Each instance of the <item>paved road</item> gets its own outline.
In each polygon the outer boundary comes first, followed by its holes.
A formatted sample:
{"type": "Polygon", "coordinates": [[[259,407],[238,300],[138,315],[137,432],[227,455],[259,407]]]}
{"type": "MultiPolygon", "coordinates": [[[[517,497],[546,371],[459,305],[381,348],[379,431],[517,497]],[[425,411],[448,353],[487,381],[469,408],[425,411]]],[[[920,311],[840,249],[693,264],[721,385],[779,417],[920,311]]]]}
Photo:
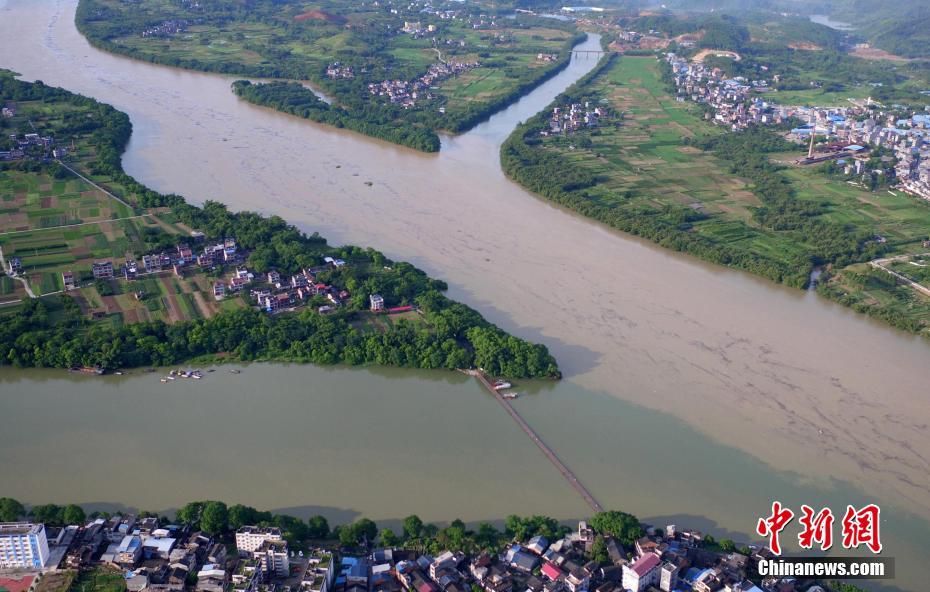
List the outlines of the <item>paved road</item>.
{"type": "MultiPolygon", "coordinates": [[[[36,296],[33,292],[26,278],[15,276],[9,276],[13,279],[22,283],[26,292],[32,298],[36,298],[36,296]]],[[[7,265],[3,254],[2,247],[0,247],[0,265],[5,270],[7,269],[7,265]]]]}
{"type": "Polygon", "coordinates": [[[32,229],[15,231],[11,231],[0,233],[0,236],[12,235],[26,233],[32,233],[41,231],[75,227],[87,225],[91,225],[140,218],[151,216],[150,214],[142,214],[133,216],[88,222],[84,222],[32,229]]]}
{"type": "Polygon", "coordinates": [[[89,179],[77,171],[56,158],[57,163],[83,180],[92,186],[101,191],[120,203],[132,209],[131,205],[89,179]]]}
{"type": "Polygon", "coordinates": [[[886,263],[904,260],[909,260],[912,256],[906,255],[889,258],[873,260],[869,263],[873,267],[882,270],[921,293],[930,297],[930,289],[923,285],[914,281],[907,277],[884,266],[886,263]]]}

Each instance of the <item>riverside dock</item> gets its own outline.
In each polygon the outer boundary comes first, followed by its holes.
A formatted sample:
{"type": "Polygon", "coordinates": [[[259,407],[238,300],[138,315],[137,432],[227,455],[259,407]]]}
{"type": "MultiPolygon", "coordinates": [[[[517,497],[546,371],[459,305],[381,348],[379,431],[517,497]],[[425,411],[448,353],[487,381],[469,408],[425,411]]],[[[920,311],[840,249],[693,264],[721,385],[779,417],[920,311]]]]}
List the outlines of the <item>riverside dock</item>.
{"type": "Polygon", "coordinates": [[[565,479],[580,495],[590,508],[595,512],[602,512],[603,508],[590,492],[575,475],[558,457],[555,453],[538,435],[516,410],[508,400],[503,397],[502,393],[495,389],[483,372],[476,370],[470,370],[465,373],[476,377],[481,384],[494,396],[497,401],[537,446],[565,479]]]}

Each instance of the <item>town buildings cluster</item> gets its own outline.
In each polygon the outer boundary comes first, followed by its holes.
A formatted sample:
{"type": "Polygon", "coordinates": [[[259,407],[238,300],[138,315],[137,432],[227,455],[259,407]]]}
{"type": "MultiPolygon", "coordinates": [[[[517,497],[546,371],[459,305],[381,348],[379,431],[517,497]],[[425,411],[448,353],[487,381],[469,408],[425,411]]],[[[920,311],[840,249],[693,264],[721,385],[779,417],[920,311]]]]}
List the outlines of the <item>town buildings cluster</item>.
{"type": "Polygon", "coordinates": [[[303,592],[330,592],[333,588],[336,572],[331,553],[320,550],[308,554],[291,552],[279,528],[246,526],[235,532],[235,551],[215,537],[177,525],[163,525],[154,517],[142,518],[128,514],[92,520],[87,524],[48,529],[42,524],[18,523],[0,523],[0,569],[39,571],[86,568],[101,565],[120,569],[129,592],[274,592],[280,588],[277,583],[292,576],[292,564],[304,567],[291,589],[303,592]]]}
{"type": "Polygon", "coordinates": [[[549,119],[549,127],[539,132],[544,136],[563,134],[570,134],[579,130],[598,127],[604,117],[608,115],[607,109],[604,105],[593,106],[590,100],[583,103],[575,103],[553,107],[549,119]]]}
{"type": "Polygon", "coordinates": [[[376,548],[360,553],[338,555],[336,551],[291,549],[278,527],[244,526],[234,532],[234,547],[204,532],[182,526],[166,524],[153,517],[142,518],[127,514],[92,520],[86,524],[46,529],[43,525],[24,523],[0,524],[0,566],[35,571],[111,566],[120,569],[129,592],[466,592],[477,590],[488,592],[766,592],[824,591],[808,582],[787,578],[748,579],[758,561],[774,557],[765,547],[745,554],[708,547],[702,533],[669,525],[663,530],[654,530],[627,547],[611,536],[599,537],[584,521],[563,537],[550,541],[544,535],[510,542],[496,552],[465,553],[447,549],[434,555],[402,548],[376,548]],[[606,546],[606,557],[593,560],[596,544],[606,546]]]}
{"type": "Polygon", "coordinates": [[[423,99],[430,100],[434,95],[429,91],[444,80],[480,66],[478,61],[466,62],[450,61],[437,63],[430,66],[426,73],[413,81],[397,80],[385,80],[379,83],[370,83],[367,88],[372,95],[385,98],[392,103],[408,108],[414,107],[418,101],[423,99]]]}
{"type": "Polygon", "coordinates": [[[674,53],[668,53],[665,58],[671,68],[679,101],[691,101],[709,106],[706,118],[735,132],[756,125],[776,125],[788,122],[802,122],[786,134],[788,138],[804,144],[819,142],[816,151],[812,149],[799,164],[811,164],[834,160],[845,175],[864,179],[884,177],[889,184],[896,183],[897,188],[924,199],[930,200],[930,106],[919,112],[897,104],[888,108],[869,99],[852,101],[848,106],[830,107],[786,106],[766,100],[761,96],[771,89],[768,80],[748,80],[741,77],[729,78],[718,68],[711,68],[702,63],[690,61],[674,53]],[[885,149],[879,165],[869,164],[875,149],[885,149]]]}
{"type": "Polygon", "coordinates": [[[329,302],[318,307],[318,312],[327,313],[342,305],[351,296],[348,291],[339,289],[318,280],[315,276],[324,271],[345,266],[344,260],[324,257],[324,266],[305,269],[289,277],[285,277],[277,271],[272,270],[258,279],[245,268],[237,268],[228,282],[218,281],[213,284],[214,296],[220,300],[228,294],[240,292],[248,286],[253,286],[249,292],[251,300],[270,313],[293,308],[317,296],[324,298],[329,302]]]}
{"type": "MultiPolygon", "coordinates": [[[[14,161],[27,159],[46,160],[53,158],[63,158],[67,153],[67,147],[58,144],[54,137],[35,133],[17,134],[9,134],[8,149],[0,150],[0,161],[14,161]]],[[[4,107],[4,117],[11,117],[15,114],[15,106],[11,107],[4,107]],[[5,114],[9,112],[9,116],[5,114]]]]}
{"type": "Polygon", "coordinates": [[[183,19],[168,19],[156,25],[148,27],[140,32],[141,37],[145,38],[154,37],[168,37],[176,35],[185,31],[189,25],[188,21],[183,19]]]}
{"type": "Polygon", "coordinates": [[[326,76],[331,79],[353,79],[355,75],[353,67],[349,65],[344,65],[337,61],[329,65],[326,70],[326,76]]]}
{"type": "MultiPolygon", "coordinates": [[[[323,265],[304,269],[288,277],[274,270],[261,274],[250,270],[246,264],[248,253],[239,248],[234,237],[206,245],[197,253],[186,243],[179,244],[174,249],[143,255],[139,260],[129,256],[121,263],[109,259],[93,261],[91,268],[92,280],[109,280],[116,279],[135,280],[144,275],[170,271],[180,278],[189,273],[208,272],[221,275],[212,285],[213,296],[217,300],[236,295],[248,289],[251,302],[268,312],[294,308],[317,296],[325,298],[328,303],[319,307],[317,312],[326,313],[341,305],[350,297],[350,293],[318,280],[317,275],[325,271],[345,267],[346,261],[337,258],[323,257],[323,265]]],[[[80,286],[74,271],[62,272],[62,280],[66,291],[80,286]]],[[[9,259],[7,265],[10,276],[22,273],[22,261],[15,257],[9,259]]],[[[194,232],[192,238],[198,241],[204,240],[202,233],[194,232]]]]}

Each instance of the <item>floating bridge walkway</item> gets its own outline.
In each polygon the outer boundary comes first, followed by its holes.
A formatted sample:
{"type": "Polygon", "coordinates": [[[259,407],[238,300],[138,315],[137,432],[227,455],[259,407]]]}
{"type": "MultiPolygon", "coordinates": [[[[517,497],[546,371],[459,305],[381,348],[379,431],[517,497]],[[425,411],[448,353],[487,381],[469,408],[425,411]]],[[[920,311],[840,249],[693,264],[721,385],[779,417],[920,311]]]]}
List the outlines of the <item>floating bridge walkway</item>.
{"type": "Polygon", "coordinates": [[[558,457],[555,453],[538,435],[528,424],[510,403],[490,382],[483,372],[475,370],[465,372],[476,377],[479,381],[495,398],[521,428],[525,432],[565,479],[580,495],[588,506],[595,512],[602,512],[603,508],[590,492],[579,480],[576,476],[558,457]]]}

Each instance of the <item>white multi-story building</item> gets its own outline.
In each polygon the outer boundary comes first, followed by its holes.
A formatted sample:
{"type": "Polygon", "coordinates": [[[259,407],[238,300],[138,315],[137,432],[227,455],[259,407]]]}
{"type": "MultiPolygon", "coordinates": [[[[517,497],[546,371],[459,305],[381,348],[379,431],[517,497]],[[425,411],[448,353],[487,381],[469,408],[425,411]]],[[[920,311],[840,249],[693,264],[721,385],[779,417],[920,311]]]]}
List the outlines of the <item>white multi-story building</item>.
{"type": "Polygon", "coordinates": [[[670,592],[677,589],[679,568],[674,564],[667,562],[661,565],[659,587],[663,592],[670,592]]]}
{"type": "Polygon", "coordinates": [[[624,565],[622,569],[622,585],[624,589],[633,592],[642,592],[659,582],[660,566],[661,561],[658,555],[654,553],[648,552],[631,565],[624,565]]]}
{"type": "Polygon", "coordinates": [[[278,542],[282,542],[283,538],[280,529],[276,527],[243,526],[236,531],[236,546],[240,556],[246,556],[261,548],[265,541],[278,542]]]}
{"type": "Polygon", "coordinates": [[[20,523],[0,523],[0,568],[43,569],[49,557],[48,543],[44,524],[20,523]]]}
{"type": "Polygon", "coordinates": [[[261,547],[253,552],[253,558],[259,562],[262,571],[265,578],[270,578],[275,577],[284,578],[289,575],[289,560],[287,543],[283,541],[274,542],[267,539],[261,547]]]}

